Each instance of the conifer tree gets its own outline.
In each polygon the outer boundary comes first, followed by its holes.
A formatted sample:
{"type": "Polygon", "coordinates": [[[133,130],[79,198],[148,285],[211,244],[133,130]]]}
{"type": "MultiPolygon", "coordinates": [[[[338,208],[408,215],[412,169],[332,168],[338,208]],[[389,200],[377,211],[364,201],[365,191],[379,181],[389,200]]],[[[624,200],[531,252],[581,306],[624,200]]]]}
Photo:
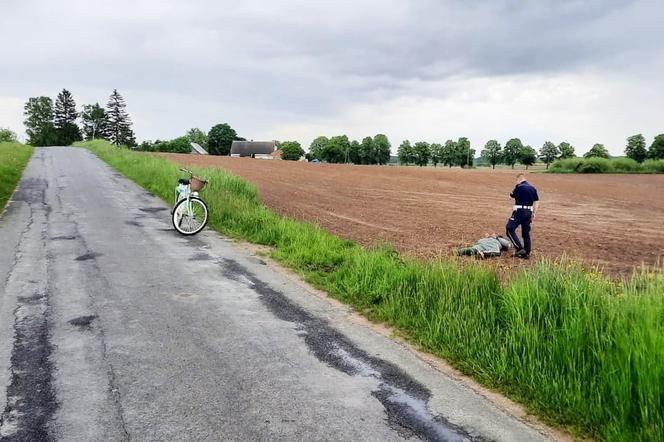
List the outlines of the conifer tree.
{"type": "Polygon", "coordinates": [[[136,145],[135,138],[132,128],[132,122],[126,110],[126,105],[122,97],[115,88],[107,103],[106,136],[110,142],[117,146],[123,145],[132,147],[136,145]]]}
{"type": "Polygon", "coordinates": [[[72,144],[73,142],[82,140],[81,132],[76,122],[78,115],[76,111],[76,105],[73,96],[67,89],[63,89],[58,95],[55,102],[54,113],[54,126],[58,143],[67,146],[72,144]]]}

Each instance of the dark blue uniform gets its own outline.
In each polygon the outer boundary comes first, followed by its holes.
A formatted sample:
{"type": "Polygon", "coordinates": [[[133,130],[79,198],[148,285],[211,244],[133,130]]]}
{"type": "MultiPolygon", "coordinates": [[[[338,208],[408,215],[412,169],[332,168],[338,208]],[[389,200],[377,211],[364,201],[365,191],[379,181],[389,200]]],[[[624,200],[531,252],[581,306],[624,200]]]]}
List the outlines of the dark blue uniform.
{"type": "Polygon", "coordinates": [[[531,209],[525,208],[518,208],[513,211],[512,215],[508,221],[506,227],[507,235],[513,243],[517,252],[523,249],[528,256],[531,251],[531,242],[530,233],[532,218],[532,207],[535,202],[540,200],[536,188],[526,181],[517,184],[509,197],[515,198],[515,206],[522,206],[531,207],[531,209]],[[520,240],[516,234],[516,230],[520,225],[524,243],[522,248],[520,240]]]}

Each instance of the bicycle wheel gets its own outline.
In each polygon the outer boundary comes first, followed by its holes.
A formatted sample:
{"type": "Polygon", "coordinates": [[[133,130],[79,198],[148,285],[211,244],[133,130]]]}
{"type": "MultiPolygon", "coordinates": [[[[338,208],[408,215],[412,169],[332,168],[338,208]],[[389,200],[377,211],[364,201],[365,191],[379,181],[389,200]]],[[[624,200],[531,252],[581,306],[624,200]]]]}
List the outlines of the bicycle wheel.
{"type": "Polygon", "coordinates": [[[176,204],[173,211],[172,220],[174,228],[182,235],[193,235],[198,233],[206,226],[208,219],[208,209],[204,201],[196,197],[184,198],[176,204]]]}

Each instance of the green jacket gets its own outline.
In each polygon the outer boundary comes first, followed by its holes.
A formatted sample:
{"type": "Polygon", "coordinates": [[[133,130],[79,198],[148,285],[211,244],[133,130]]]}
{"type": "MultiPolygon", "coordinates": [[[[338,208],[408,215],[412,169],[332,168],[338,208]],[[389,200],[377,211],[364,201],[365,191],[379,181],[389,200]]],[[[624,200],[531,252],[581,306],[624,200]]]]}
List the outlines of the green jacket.
{"type": "Polygon", "coordinates": [[[501,237],[500,238],[486,237],[478,240],[474,246],[470,247],[462,248],[457,251],[457,255],[464,255],[468,256],[477,255],[480,251],[485,257],[500,256],[502,250],[510,247],[509,241],[501,237]]]}
{"type": "Polygon", "coordinates": [[[501,244],[496,238],[488,237],[479,239],[473,247],[474,248],[479,251],[482,251],[485,256],[496,256],[500,255],[501,251],[501,244]]]}

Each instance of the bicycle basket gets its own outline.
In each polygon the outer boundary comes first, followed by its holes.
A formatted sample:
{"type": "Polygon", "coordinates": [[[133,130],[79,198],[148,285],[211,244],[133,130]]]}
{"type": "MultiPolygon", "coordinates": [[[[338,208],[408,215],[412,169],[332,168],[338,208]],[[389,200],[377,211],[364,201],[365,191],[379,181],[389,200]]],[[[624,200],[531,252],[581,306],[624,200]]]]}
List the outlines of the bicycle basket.
{"type": "Polygon", "coordinates": [[[197,192],[201,191],[207,183],[208,182],[198,177],[195,177],[195,176],[191,178],[190,183],[190,187],[192,191],[197,192]]]}

